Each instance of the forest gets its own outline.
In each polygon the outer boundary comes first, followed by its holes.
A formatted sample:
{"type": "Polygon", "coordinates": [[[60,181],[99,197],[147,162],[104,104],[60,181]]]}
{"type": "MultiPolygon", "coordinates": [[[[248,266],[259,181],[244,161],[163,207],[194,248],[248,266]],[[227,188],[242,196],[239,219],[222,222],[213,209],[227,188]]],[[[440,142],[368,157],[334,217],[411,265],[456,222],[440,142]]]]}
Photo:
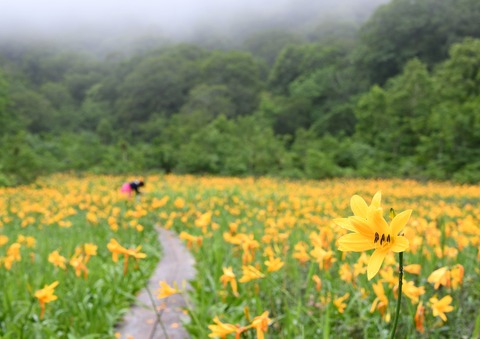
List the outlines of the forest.
{"type": "Polygon", "coordinates": [[[251,33],[239,43],[167,42],[127,52],[112,51],[101,53],[83,48],[74,48],[50,41],[30,43],[2,41],[0,47],[0,186],[14,186],[30,182],[39,175],[66,171],[105,174],[161,172],[239,176],[269,176],[317,179],[340,177],[388,178],[395,177],[475,183],[480,179],[480,23],[480,2],[476,0],[393,0],[378,7],[362,22],[331,21],[322,23],[308,31],[296,31],[285,28],[267,29],[251,33]]]}

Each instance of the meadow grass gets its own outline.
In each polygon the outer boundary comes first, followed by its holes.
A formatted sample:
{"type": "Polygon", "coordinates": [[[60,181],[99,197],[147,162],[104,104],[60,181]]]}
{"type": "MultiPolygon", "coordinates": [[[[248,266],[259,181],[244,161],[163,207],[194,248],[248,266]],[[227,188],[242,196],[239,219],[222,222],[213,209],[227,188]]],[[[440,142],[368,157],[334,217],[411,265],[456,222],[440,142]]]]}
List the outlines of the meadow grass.
{"type": "Polygon", "coordinates": [[[206,338],[215,333],[213,325],[219,322],[232,331],[242,332],[241,337],[304,338],[372,338],[387,337],[393,321],[398,280],[398,259],[392,254],[387,256],[379,273],[370,282],[365,273],[371,250],[364,253],[340,252],[336,241],[347,232],[334,223],[333,219],[351,216],[350,198],[357,193],[368,202],[378,190],[382,192],[382,205],[387,213],[391,207],[398,213],[407,209],[414,210],[404,232],[411,246],[404,254],[404,265],[418,265],[419,273],[406,272],[397,338],[472,337],[480,333],[480,271],[478,264],[480,241],[479,212],[480,188],[476,186],[456,186],[446,183],[421,183],[403,180],[343,180],[294,182],[264,178],[221,178],[152,175],[145,178],[147,184],[140,202],[125,200],[117,192],[124,178],[93,176],[82,178],[58,176],[41,179],[32,186],[0,190],[1,232],[9,240],[0,246],[0,280],[5,287],[0,292],[0,335],[13,338],[84,337],[113,337],[118,318],[132,300],[134,292],[145,283],[145,277],[158,260],[159,251],[153,226],[157,223],[178,233],[195,256],[197,275],[188,294],[190,319],[185,324],[193,338],[206,338]],[[88,277],[77,276],[71,265],[64,270],[48,262],[48,255],[56,249],[69,260],[78,247],[88,243],[98,245],[98,252],[87,263],[88,277]],[[139,261],[140,271],[132,259],[126,275],[122,262],[114,263],[107,245],[112,237],[125,247],[141,246],[148,257],[139,261]],[[55,290],[58,299],[47,304],[43,320],[34,292],[53,281],[60,281],[55,290]],[[24,238],[21,247],[22,258],[7,269],[5,263],[9,248],[20,235],[34,237],[36,246],[29,247],[24,238]],[[435,299],[452,296],[452,311],[445,311],[446,321],[434,313],[435,299]],[[438,268],[444,268],[445,274],[435,280],[431,275],[438,268]]]}

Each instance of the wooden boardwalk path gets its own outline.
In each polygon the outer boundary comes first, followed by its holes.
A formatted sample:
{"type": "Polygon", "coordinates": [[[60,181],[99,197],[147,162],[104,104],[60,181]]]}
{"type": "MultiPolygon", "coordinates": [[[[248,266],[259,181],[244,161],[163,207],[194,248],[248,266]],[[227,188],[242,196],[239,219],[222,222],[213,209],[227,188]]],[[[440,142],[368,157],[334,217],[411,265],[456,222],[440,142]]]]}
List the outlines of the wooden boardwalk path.
{"type": "Polygon", "coordinates": [[[161,326],[153,309],[152,303],[146,289],[143,289],[139,294],[136,302],[125,316],[123,321],[116,332],[120,334],[120,339],[163,339],[168,337],[170,339],[180,339],[189,338],[188,334],[182,326],[182,318],[186,317],[183,310],[186,304],[183,296],[179,294],[171,296],[165,299],[159,300],[156,297],[160,281],[165,281],[172,287],[176,282],[181,289],[184,281],[186,282],[194,278],[195,274],[194,263],[194,258],[174,232],[160,228],[158,228],[158,238],[162,248],[163,256],[151,277],[148,283],[149,289],[153,295],[157,309],[161,311],[161,320],[164,330],[161,326]]]}

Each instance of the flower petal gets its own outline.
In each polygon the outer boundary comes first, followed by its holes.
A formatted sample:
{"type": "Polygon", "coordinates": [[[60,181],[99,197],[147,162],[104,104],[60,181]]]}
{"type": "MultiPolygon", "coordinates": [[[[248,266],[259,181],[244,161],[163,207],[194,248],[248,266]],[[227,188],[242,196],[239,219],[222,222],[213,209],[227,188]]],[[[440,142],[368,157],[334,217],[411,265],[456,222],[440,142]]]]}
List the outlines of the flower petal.
{"type": "Polygon", "coordinates": [[[358,195],[354,195],[351,199],[350,205],[354,215],[365,219],[367,218],[367,214],[368,206],[364,199],[358,195]]]}
{"type": "Polygon", "coordinates": [[[406,251],[409,247],[409,240],[403,236],[398,236],[397,238],[396,236],[395,242],[392,246],[391,249],[392,251],[397,253],[406,251]]]}
{"type": "Polygon", "coordinates": [[[337,218],[339,219],[334,219],[333,222],[337,225],[345,229],[355,232],[357,232],[357,231],[352,225],[348,218],[337,218]]]}
{"type": "Polygon", "coordinates": [[[363,218],[356,216],[352,216],[354,217],[349,217],[349,219],[356,232],[358,232],[362,234],[367,237],[371,237],[373,242],[373,237],[374,233],[371,227],[370,223],[369,223],[363,218]]]}
{"type": "Polygon", "coordinates": [[[368,217],[370,224],[374,226],[374,231],[378,232],[380,234],[387,234],[389,230],[388,224],[384,218],[382,214],[382,210],[378,208],[374,209],[375,208],[370,208],[369,210],[368,217]]]}
{"type": "Polygon", "coordinates": [[[391,234],[394,235],[398,235],[403,229],[411,216],[412,210],[406,210],[396,215],[392,221],[391,222],[391,234]]]}
{"type": "Polygon", "coordinates": [[[374,196],[372,199],[371,205],[377,207],[375,208],[380,208],[381,206],[381,191],[378,191],[374,196]]]}
{"type": "Polygon", "coordinates": [[[372,240],[359,233],[350,233],[343,236],[338,239],[339,246],[339,250],[343,251],[347,251],[360,252],[368,250],[375,248],[375,245],[372,240]]]}
{"type": "Polygon", "coordinates": [[[373,253],[369,260],[367,270],[367,274],[368,280],[371,280],[378,272],[382,264],[387,253],[387,250],[383,248],[377,248],[373,253]]]}

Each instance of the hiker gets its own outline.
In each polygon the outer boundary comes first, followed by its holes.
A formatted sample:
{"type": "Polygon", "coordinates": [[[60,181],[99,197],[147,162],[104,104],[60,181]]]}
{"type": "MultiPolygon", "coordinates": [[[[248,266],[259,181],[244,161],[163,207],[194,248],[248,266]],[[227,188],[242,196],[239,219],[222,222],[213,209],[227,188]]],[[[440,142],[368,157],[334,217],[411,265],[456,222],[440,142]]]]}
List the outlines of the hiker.
{"type": "Polygon", "coordinates": [[[145,186],[145,183],[143,181],[139,180],[135,180],[131,182],[127,182],[122,185],[121,192],[124,193],[128,194],[128,197],[131,197],[133,191],[134,193],[135,191],[136,196],[140,195],[142,193],[139,191],[139,187],[141,187],[145,186]]]}

